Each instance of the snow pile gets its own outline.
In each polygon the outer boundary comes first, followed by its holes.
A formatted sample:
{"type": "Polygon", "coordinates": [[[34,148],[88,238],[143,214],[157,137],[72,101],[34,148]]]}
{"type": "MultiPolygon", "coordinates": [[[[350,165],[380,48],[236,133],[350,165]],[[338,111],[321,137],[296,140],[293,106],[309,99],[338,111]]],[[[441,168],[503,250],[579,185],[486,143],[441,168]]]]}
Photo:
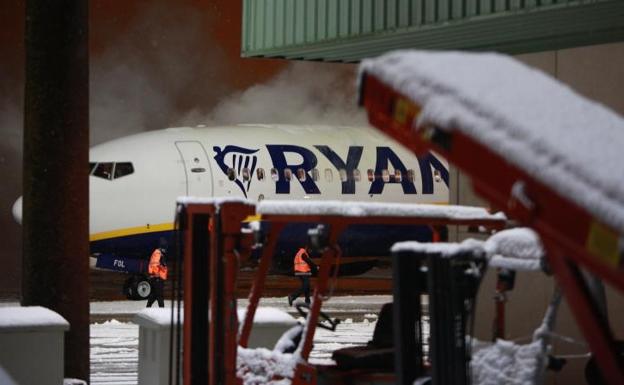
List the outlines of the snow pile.
{"type": "Polygon", "coordinates": [[[388,217],[392,216],[401,217],[412,217],[437,218],[461,220],[506,220],[504,213],[490,214],[486,209],[479,207],[444,205],[365,202],[333,201],[288,201],[264,200],[257,205],[257,213],[263,215],[330,215],[354,217],[388,217]]]}
{"type": "MultiPolygon", "coordinates": [[[[168,327],[171,323],[172,308],[145,308],[135,314],[134,322],[140,325],[151,327],[157,326],[168,327]]],[[[283,310],[271,307],[258,307],[254,315],[254,325],[267,324],[294,325],[296,322],[293,317],[283,310]]],[[[238,321],[242,323],[245,317],[247,310],[246,308],[237,308],[238,321]]],[[[184,323],[184,315],[182,311],[180,314],[180,322],[184,323]]],[[[174,315],[174,322],[178,322],[177,311],[174,315]]]]}
{"type": "MultiPolygon", "coordinates": [[[[171,325],[172,317],[172,308],[144,308],[135,315],[134,319],[134,323],[138,324],[138,325],[147,327],[156,328],[168,327],[171,325]]],[[[183,312],[180,312],[180,318],[179,322],[183,323],[184,317],[183,312]]],[[[174,314],[174,323],[179,321],[178,320],[177,310],[174,314]]]]}
{"type": "Polygon", "coordinates": [[[490,259],[489,264],[493,267],[501,267],[516,270],[525,270],[532,271],[541,269],[541,261],[545,254],[540,240],[537,234],[532,230],[528,228],[516,228],[498,232],[490,237],[484,244],[485,250],[490,259]]]}
{"type": "Polygon", "coordinates": [[[485,343],[473,340],[473,352],[471,364],[473,384],[478,385],[498,385],[502,384],[511,385],[534,385],[536,376],[543,370],[539,366],[541,362],[542,348],[542,342],[538,340],[528,344],[523,345],[519,345],[512,342],[498,339],[494,344],[485,343]]]}
{"type": "Polygon", "coordinates": [[[297,361],[292,354],[285,354],[262,348],[250,349],[238,347],[237,352],[237,377],[242,380],[244,385],[276,384],[285,385],[291,384],[292,379],[294,375],[294,371],[297,361]]]}
{"type": "Polygon", "coordinates": [[[15,331],[39,330],[43,329],[50,330],[60,330],[64,331],[69,330],[69,323],[59,314],[41,306],[33,306],[31,307],[0,307],[0,332],[15,331]]]}
{"type": "MultiPolygon", "coordinates": [[[[258,307],[254,315],[254,325],[265,324],[295,325],[296,323],[295,319],[290,315],[286,312],[277,308],[269,307],[258,307]]],[[[237,310],[239,322],[242,322],[245,318],[247,310],[246,308],[240,308],[237,310]]]]}
{"type": "Polygon", "coordinates": [[[363,61],[360,67],[360,73],[372,74],[422,107],[422,111],[415,125],[422,126],[436,126],[444,130],[456,129],[484,145],[561,195],[570,199],[607,224],[624,234],[624,161],[624,119],[602,105],[584,98],[556,80],[505,55],[491,53],[435,52],[419,51],[395,51],[377,58],[363,61]]]}
{"type": "Polygon", "coordinates": [[[213,204],[218,207],[225,203],[241,203],[251,205],[255,204],[251,201],[243,198],[232,197],[218,198],[192,197],[194,196],[181,196],[177,198],[176,202],[181,205],[198,204],[213,204]]]}

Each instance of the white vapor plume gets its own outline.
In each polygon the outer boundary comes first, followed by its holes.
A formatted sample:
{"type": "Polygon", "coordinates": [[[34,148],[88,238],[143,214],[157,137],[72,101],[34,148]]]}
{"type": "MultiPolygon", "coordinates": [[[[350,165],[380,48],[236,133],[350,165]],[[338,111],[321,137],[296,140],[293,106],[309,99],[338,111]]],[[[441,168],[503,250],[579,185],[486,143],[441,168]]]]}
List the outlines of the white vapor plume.
{"type": "Polygon", "coordinates": [[[266,83],[255,85],[244,91],[233,94],[218,103],[208,116],[202,116],[198,113],[190,113],[179,123],[192,124],[203,123],[207,125],[218,125],[243,123],[316,124],[345,125],[367,125],[364,111],[357,106],[355,92],[355,65],[298,62],[290,65],[282,72],[266,83]]]}
{"type": "Polygon", "coordinates": [[[143,9],[138,20],[132,24],[131,29],[109,45],[107,50],[93,59],[91,64],[90,111],[91,145],[142,131],[165,128],[171,125],[194,107],[206,109],[206,105],[212,106],[219,95],[230,91],[230,86],[222,81],[225,72],[223,52],[209,38],[202,27],[205,22],[194,8],[180,6],[172,7],[165,1],[155,1],[143,9]],[[195,102],[192,108],[187,105],[195,102]]]}

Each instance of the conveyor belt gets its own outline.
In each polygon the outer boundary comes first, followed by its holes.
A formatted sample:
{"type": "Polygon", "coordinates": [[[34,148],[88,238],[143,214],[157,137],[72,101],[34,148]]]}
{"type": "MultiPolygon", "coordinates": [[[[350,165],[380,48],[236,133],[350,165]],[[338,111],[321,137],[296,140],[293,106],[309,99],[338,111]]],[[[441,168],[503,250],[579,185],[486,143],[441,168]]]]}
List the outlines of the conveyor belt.
{"type": "Polygon", "coordinates": [[[624,383],[624,366],[616,351],[613,337],[606,320],[600,315],[580,273],[580,265],[624,292],[624,271],[622,267],[622,241],[624,233],[624,146],[624,119],[606,108],[580,96],[555,80],[506,56],[494,54],[442,53],[409,51],[393,53],[363,62],[360,69],[360,103],[366,107],[370,123],[416,152],[436,151],[471,176],[476,192],[498,209],[504,210],[509,216],[536,230],[545,244],[550,264],[608,383],[613,385],[624,383]]]}

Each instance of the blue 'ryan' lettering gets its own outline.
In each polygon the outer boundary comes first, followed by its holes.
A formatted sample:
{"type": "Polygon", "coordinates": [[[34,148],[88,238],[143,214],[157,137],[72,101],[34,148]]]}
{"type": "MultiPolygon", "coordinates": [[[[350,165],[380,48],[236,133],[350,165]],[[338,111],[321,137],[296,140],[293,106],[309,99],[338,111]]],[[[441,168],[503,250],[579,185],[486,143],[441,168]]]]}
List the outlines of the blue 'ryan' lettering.
{"type": "Polygon", "coordinates": [[[422,194],[433,194],[434,190],[434,186],[432,172],[431,168],[433,167],[435,170],[439,171],[441,177],[444,181],[447,187],[449,186],[449,173],[446,167],[431,153],[427,153],[425,157],[418,157],[419,166],[421,174],[422,188],[422,194]]]}
{"type": "Polygon", "coordinates": [[[347,180],[342,182],[342,194],[355,194],[355,181],[353,177],[353,170],[357,169],[362,155],[363,150],[363,146],[350,146],[348,151],[346,164],[329,146],[323,145],[314,145],[332,164],[337,170],[345,169],[347,173],[347,180]]]}
{"type": "Polygon", "coordinates": [[[411,182],[407,176],[407,170],[406,168],[398,156],[388,147],[377,147],[377,153],[375,171],[375,178],[369,190],[369,194],[381,194],[386,183],[390,183],[401,183],[404,194],[416,194],[417,192],[413,182],[411,182]],[[382,170],[390,170],[387,164],[392,164],[392,169],[401,171],[401,175],[403,175],[400,182],[391,177],[388,182],[386,182],[380,177],[382,174],[382,170]]]}
{"type": "Polygon", "coordinates": [[[284,170],[288,168],[293,172],[293,179],[298,180],[303,188],[306,194],[320,194],[319,189],[310,176],[310,171],[317,166],[317,158],[311,151],[303,147],[294,145],[266,145],[271,157],[273,165],[278,172],[278,180],[276,183],[276,194],[290,194],[290,182],[285,179],[284,170]],[[303,160],[300,164],[288,164],[285,155],[287,152],[299,154],[303,160]],[[304,181],[299,180],[296,176],[297,169],[301,168],[306,172],[306,177],[304,181]]]}

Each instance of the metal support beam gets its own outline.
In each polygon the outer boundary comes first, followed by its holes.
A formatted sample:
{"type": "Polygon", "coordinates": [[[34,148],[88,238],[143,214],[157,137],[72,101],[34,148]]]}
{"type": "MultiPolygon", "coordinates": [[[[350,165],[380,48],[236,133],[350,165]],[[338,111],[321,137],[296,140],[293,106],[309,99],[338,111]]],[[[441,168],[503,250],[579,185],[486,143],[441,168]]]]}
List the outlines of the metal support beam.
{"type": "Polygon", "coordinates": [[[393,257],[393,320],[394,358],[396,378],[396,383],[404,385],[413,384],[415,380],[425,374],[423,349],[422,316],[421,294],[426,293],[426,275],[421,271],[422,261],[408,254],[397,253],[393,257]]]}
{"type": "Polygon", "coordinates": [[[26,6],[26,69],[24,127],[23,232],[23,256],[22,304],[26,306],[39,305],[58,312],[71,324],[70,330],[65,336],[65,376],[89,380],[89,302],[88,257],[89,253],[88,202],[89,93],[88,82],[88,0],[51,2],[42,0],[28,0],[26,6]]]}

